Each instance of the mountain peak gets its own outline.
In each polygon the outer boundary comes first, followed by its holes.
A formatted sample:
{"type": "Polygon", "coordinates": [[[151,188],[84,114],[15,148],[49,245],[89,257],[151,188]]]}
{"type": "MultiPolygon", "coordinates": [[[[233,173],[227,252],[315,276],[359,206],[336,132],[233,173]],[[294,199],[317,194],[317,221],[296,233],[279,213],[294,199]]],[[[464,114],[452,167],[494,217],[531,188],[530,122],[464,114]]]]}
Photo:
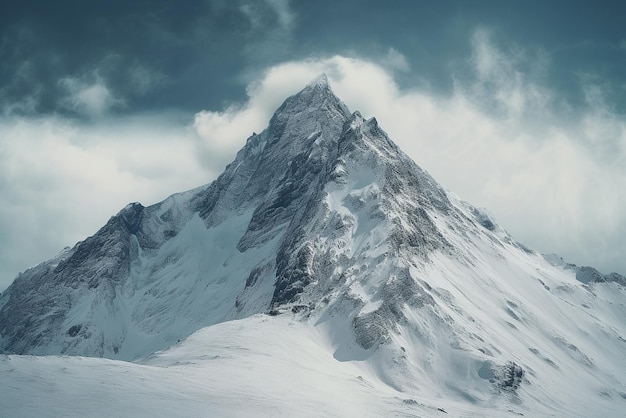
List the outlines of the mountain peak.
{"type": "Polygon", "coordinates": [[[330,88],[329,81],[326,73],[324,72],[323,72],[310,82],[307,85],[307,87],[312,87],[317,86],[330,88]]]}
{"type": "Polygon", "coordinates": [[[324,72],[310,82],[299,92],[293,96],[289,97],[277,111],[279,113],[287,108],[295,107],[298,112],[304,108],[316,109],[327,108],[327,109],[334,108],[339,111],[345,119],[349,118],[350,112],[346,106],[334,93],[330,85],[327,75],[324,72]]]}
{"type": "Polygon", "coordinates": [[[340,133],[343,125],[352,115],[348,108],[334,93],[331,88],[326,74],[322,74],[309,83],[306,87],[296,94],[286,99],[274,114],[270,123],[270,129],[274,131],[278,130],[282,131],[286,129],[293,132],[306,130],[310,134],[316,131],[331,131],[335,133],[326,135],[327,138],[334,137],[340,133]]]}

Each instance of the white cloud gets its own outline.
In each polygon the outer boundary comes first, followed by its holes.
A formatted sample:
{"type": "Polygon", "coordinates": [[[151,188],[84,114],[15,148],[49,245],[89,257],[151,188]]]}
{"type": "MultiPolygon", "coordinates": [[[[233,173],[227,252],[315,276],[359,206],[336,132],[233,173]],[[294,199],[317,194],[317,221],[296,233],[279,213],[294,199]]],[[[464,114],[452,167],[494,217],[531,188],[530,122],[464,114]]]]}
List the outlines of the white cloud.
{"type": "Polygon", "coordinates": [[[231,107],[222,112],[216,111],[201,111],[195,115],[193,126],[194,130],[202,140],[199,144],[201,159],[206,167],[225,166],[232,158],[245,140],[254,130],[260,132],[267,120],[263,117],[267,115],[260,109],[249,104],[241,108],[231,107]]]}
{"type": "Polygon", "coordinates": [[[78,78],[70,77],[66,77],[59,80],[59,85],[63,87],[68,94],[58,102],[61,106],[86,116],[97,117],[103,116],[110,108],[123,105],[124,101],[113,94],[101,78],[96,76],[94,82],[87,82],[78,78]]]}
{"type": "Polygon", "coordinates": [[[168,121],[168,115],[155,115],[131,119],[106,120],[97,125],[84,126],[58,118],[22,119],[0,119],[0,233],[3,249],[0,253],[0,291],[22,270],[53,256],[65,246],[70,246],[94,233],[113,215],[129,202],[138,201],[146,205],[162,200],[169,194],[196,187],[211,180],[218,173],[208,172],[200,167],[194,153],[196,138],[185,124],[179,125],[168,121]]]}
{"type": "Polygon", "coordinates": [[[386,60],[387,66],[393,69],[406,72],[409,71],[410,67],[404,55],[392,47],[390,47],[387,52],[386,56],[386,60]]]}
{"type": "Polygon", "coordinates": [[[471,65],[473,80],[469,82],[457,84],[457,88],[461,90],[459,93],[488,110],[496,116],[506,118],[517,122],[526,121],[530,118],[539,118],[544,119],[550,115],[553,97],[550,91],[533,82],[529,77],[529,73],[544,73],[543,66],[547,65],[544,54],[539,52],[533,57],[525,57],[525,51],[518,49],[508,54],[500,50],[492,43],[490,32],[484,29],[478,29],[471,38],[472,50],[471,65]],[[519,68],[524,64],[530,67],[532,71],[523,71],[519,68]]]}

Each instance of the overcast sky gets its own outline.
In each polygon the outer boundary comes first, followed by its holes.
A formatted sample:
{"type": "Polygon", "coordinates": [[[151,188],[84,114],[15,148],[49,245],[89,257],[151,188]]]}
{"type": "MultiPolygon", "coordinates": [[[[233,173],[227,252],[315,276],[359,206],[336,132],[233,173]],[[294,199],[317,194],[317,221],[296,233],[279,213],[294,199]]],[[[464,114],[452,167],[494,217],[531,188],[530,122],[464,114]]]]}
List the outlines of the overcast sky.
{"type": "Polygon", "coordinates": [[[174,193],[213,181],[253,131],[260,132],[282,100],[325,71],[336,94],[353,110],[375,117],[395,142],[448,190],[486,210],[521,243],[542,252],[555,252],[574,263],[626,274],[626,35],[623,20],[626,8],[623,1],[356,1],[222,0],[85,2],[80,0],[24,1],[0,5],[0,291],[19,273],[94,233],[128,202],[155,203],[174,193]]]}

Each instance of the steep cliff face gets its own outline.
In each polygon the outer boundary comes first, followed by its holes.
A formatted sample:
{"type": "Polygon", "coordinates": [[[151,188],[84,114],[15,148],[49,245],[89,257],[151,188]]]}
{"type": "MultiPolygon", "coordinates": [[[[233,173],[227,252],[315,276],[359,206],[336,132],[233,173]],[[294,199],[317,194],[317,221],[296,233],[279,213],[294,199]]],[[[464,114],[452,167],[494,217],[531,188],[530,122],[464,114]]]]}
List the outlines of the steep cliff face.
{"type": "MultiPolygon", "coordinates": [[[[446,192],[390,140],[374,118],[366,120],[358,112],[350,113],[321,76],[278,108],[264,132],[252,135],[235,159],[213,183],[169,198],[153,206],[128,205],[93,236],[19,276],[0,297],[0,350],[6,353],[83,355],[134,360],[166,348],[205,326],[262,313],[290,315],[319,330],[326,338],[336,361],[367,360],[381,381],[397,390],[451,394],[472,403],[489,402],[497,396],[517,400],[530,397],[549,406],[554,403],[549,381],[573,382],[585,375],[593,397],[626,398],[626,369],[614,361],[626,355],[625,277],[565,264],[556,257],[542,257],[518,243],[482,211],[446,192]]],[[[564,383],[561,395],[578,392],[573,383],[564,383]]]]}

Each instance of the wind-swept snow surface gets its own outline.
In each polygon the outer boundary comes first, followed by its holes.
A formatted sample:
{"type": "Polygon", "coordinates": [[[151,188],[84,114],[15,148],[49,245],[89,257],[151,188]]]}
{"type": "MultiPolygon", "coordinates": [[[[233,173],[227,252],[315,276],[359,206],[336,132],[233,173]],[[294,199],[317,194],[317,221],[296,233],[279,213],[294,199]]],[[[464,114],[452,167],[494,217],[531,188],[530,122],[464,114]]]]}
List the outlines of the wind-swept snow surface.
{"type": "Polygon", "coordinates": [[[21,275],[0,297],[0,349],[8,355],[1,359],[0,407],[15,416],[43,415],[158,416],[420,416],[516,416],[622,416],[626,406],[626,278],[616,273],[604,275],[592,268],[569,265],[556,256],[542,256],[517,243],[490,216],[445,191],[395,145],[376,122],[348,109],[332,92],[325,77],[320,77],[298,94],[287,99],[261,134],[254,134],[217,181],[149,207],[129,204],[95,235],[21,275]],[[32,357],[25,354],[106,357],[32,357]],[[25,393],[33,393],[33,402],[25,403],[25,393]]]}
{"type": "MultiPolygon", "coordinates": [[[[9,417],[79,417],[92,416],[141,417],[200,416],[238,417],[242,416],[359,417],[399,416],[403,417],[472,416],[577,416],[584,417],[623,416],[623,403],[611,398],[610,393],[597,397],[580,381],[567,382],[554,366],[549,366],[544,374],[552,381],[551,386],[532,389],[521,396],[533,395],[539,398],[524,402],[512,397],[491,395],[491,402],[469,402],[453,387],[434,388],[419,374],[413,375],[415,390],[399,391],[380,378],[380,370],[389,367],[382,356],[358,361],[339,361],[332,356],[338,341],[330,341],[325,333],[308,322],[286,315],[275,317],[256,315],[243,320],[230,321],[203,329],[171,348],[136,363],[96,358],[44,356],[0,356],[0,405],[9,417]],[[557,409],[553,406],[553,400],[560,398],[564,403],[557,409]]],[[[477,381],[491,372],[479,369],[466,371],[477,381]]]]}
{"type": "Polygon", "coordinates": [[[59,357],[5,356],[0,358],[0,374],[11,378],[0,380],[0,403],[12,417],[53,416],[76,417],[97,416],[135,417],[208,416],[230,417],[239,416],[378,416],[445,415],[438,408],[441,401],[431,404],[418,402],[380,382],[364,362],[338,362],[333,358],[327,342],[314,328],[294,319],[254,316],[240,321],[231,321],[203,329],[165,352],[160,352],[138,363],[79,357],[59,357]]]}

